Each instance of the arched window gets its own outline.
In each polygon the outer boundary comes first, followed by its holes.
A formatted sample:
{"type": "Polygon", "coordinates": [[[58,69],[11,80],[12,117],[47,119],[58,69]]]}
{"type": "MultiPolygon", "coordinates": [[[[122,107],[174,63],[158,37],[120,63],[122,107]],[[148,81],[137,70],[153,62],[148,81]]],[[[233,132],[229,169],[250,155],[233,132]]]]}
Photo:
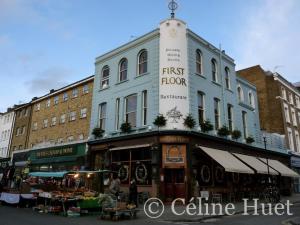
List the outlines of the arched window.
{"type": "Polygon", "coordinates": [[[121,82],[127,80],[127,74],[128,62],[126,58],[124,58],[120,61],[119,66],[119,81],[121,82]]]}
{"type": "Polygon", "coordinates": [[[196,51],[196,73],[198,74],[202,74],[203,70],[202,72],[202,53],[198,48],[196,51]]]}
{"type": "Polygon", "coordinates": [[[254,108],[255,108],[254,97],[251,91],[248,93],[249,104],[254,108]]]}
{"type": "Polygon", "coordinates": [[[146,50],[142,50],[138,55],[138,75],[139,75],[143,74],[147,72],[148,58],[148,54],[146,50]]]}
{"type": "Polygon", "coordinates": [[[217,66],[217,63],[215,59],[213,59],[211,60],[212,74],[212,79],[214,82],[218,82],[217,66]]]}
{"type": "Polygon", "coordinates": [[[229,89],[231,88],[230,81],[230,71],[228,67],[225,67],[225,80],[226,88],[229,89]]]}
{"type": "Polygon", "coordinates": [[[241,103],[242,102],[244,98],[243,93],[243,91],[241,87],[239,85],[237,88],[238,95],[238,99],[241,103]]]}
{"type": "Polygon", "coordinates": [[[108,87],[109,85],[109,78],[110,72],[109,65],[108,67],[107,65],[103,67],[101,74],[101,89],[104,89],[108,87]]]}

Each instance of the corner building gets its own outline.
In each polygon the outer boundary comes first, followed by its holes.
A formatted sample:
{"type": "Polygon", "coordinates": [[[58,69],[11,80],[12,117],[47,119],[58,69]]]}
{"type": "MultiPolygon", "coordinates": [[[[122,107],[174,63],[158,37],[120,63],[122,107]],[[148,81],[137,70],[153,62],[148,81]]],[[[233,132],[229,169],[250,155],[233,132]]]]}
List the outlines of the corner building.
{"type": "MultiPolygon", "coordinates": [[[[268,151],[264,150],[262,145],[259,120],[256,87],[244,79],[236,76],[234,60],[223,51],[215,47],[187,28],[185,22],[177,19],[168,19],[160,23],[159,29],[154,30],[116,49],[96,58],[92,106],[88,160],[91,169],[101,169],[106,168],[118,171],[124,191],[128,192],[129,181],[136,178],[139,192],[146,192],[153,196],[158,196],[167,201],[179,197],[188,197],[200,194],[201,189],[211,192],[221,192],[222,197],[238,190],[242,193],[246,192],[245,181],[253,188],[258,178],[263,179],[267,170],[267,166],[259,174],[246,163],[244,163],[230,152],[248,155],[253,160],[257,160],[260,165],[266,165],[255,157],[272,158],[275,162],[288,164],[288,155],[285,150],[276,146],[269,147],[268,151]],[[218,136],[217,131],[224,125],[231,130],[239,130],[242,136],[234,140],[229,136],[223,137],[218,136]],[[167,119],[166,126],[159,127],[153,126],[153,122],[160,113],[167,119]],[[191,129],[184,127],[184,119],[190,114],[196,122],[196,126],[191,129]],[[208,132],[201,131],[200,124],[209,120],[214,129],[208,132]],[[101,128],[105,132],[100,139],[92,135],[94,128],[101,128]],[[121,126],[125,122],[130,123],[132,128],[131,132],[122,132],[121,126]],[[251,144],[246,144],[246,140],[250,137],[255,141],[251,144]]],[[[289,189],[289,182],[283,182],[281,187],[289,189]]],[[[273,175],[280,175],[275,170],[273,175]]]]}

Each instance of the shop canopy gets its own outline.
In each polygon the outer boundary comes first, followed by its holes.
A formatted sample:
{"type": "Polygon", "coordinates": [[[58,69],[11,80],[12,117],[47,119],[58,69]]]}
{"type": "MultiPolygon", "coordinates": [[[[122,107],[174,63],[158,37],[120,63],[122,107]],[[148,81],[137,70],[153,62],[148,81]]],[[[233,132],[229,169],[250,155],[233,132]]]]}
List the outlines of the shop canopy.
{"type": "Polygon", "coordinates": [[[49,177],[62,178],[67,174],[70,172],[64,171],[62,172],[33,172],[29,173],[29,176],[39,177],[43,177],[47,178],[49,177]]]}
{"type": "MultiPolygon", "coordinates": [[[[268,174],[268,166],[264,163],[255,157],[252,156],[235,153],[231,153],[233,154],[239,158],[242,161],[254,169],[255,169],[258,174],[268,174]]],[[[269,166],[269,174],[274,175],[279,175],[279,173],[275,170],[269,166]]]]}
{"type": "Polygon", "coordinates": [[[281,176],[289,177],[293,177],[298,178],[300,177],[300,175],[295,172],[280,162],[276,160],[269,159],[267,163],[267,159],[263,158],[259,158],[260,160],[266,164],[270,164],[268,165],[277,171],[281,174],[281,176]]]}
{"type": "Polygon", "coordinates": [[[239,173],[254,174],[254,171],[249,167],[230,153],[227,151],[219,150],[206,147],[199,146],[200,150],[201,149],[208,155],[222,166],[225,170],[227,172],[239,173]]]}

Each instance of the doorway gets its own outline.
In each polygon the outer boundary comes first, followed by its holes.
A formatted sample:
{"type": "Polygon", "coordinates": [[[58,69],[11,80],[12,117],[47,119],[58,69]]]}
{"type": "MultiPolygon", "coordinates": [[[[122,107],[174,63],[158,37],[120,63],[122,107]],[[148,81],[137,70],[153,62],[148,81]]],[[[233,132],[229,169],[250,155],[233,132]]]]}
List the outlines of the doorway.
{"type": "Polygon", "coordinates": [[[164,171],[164,175],[165,181],[164,179],[165,187],[165,196],[167,201],[171,201],[177,198],[185,198],[186,191],[185,188],[185,169],[181,168],[183,169],[165,169],[164,171]]]}

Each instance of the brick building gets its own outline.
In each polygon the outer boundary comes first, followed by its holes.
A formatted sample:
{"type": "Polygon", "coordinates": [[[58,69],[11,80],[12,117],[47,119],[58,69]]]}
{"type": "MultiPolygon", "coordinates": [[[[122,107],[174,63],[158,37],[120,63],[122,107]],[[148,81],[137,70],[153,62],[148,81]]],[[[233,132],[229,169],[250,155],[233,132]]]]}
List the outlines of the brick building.
{"type": "MultiPolygon", "coordinates": [[[[89,132],[90,118],[94,75],[64,87],[57,90],[52,90],[47,94],[38,98],[33,98],[30,103],[32,108],[30,127],[27,145],[28,158],[27,159],[31,170],[41,170],[46,171],[71,169],[75,167],[79,167],[84,165],[84,159],[89,132]]],[[[19,151],[18,154],[14,154],[14,159],[24,159],[24,151],[19,151]]]]}
{"type": "MultiPolygon", "coordinates": [[[[257,89],[260,119],[260,123],[262,128],[269,132],[285,135],[286,145],[289,150],[290,148],[290,164],[295,171],[300,172],[300,136],[299,138],[300,130],[300,96],[299,85],[294,85],[289,82],[279,74],[264,70],[258,65],[241,70],[237,72],[238,74],[256,85],[257,89]]],[[[294,178],[294,191],[300,193],[300,178],[294,178]]]]}

